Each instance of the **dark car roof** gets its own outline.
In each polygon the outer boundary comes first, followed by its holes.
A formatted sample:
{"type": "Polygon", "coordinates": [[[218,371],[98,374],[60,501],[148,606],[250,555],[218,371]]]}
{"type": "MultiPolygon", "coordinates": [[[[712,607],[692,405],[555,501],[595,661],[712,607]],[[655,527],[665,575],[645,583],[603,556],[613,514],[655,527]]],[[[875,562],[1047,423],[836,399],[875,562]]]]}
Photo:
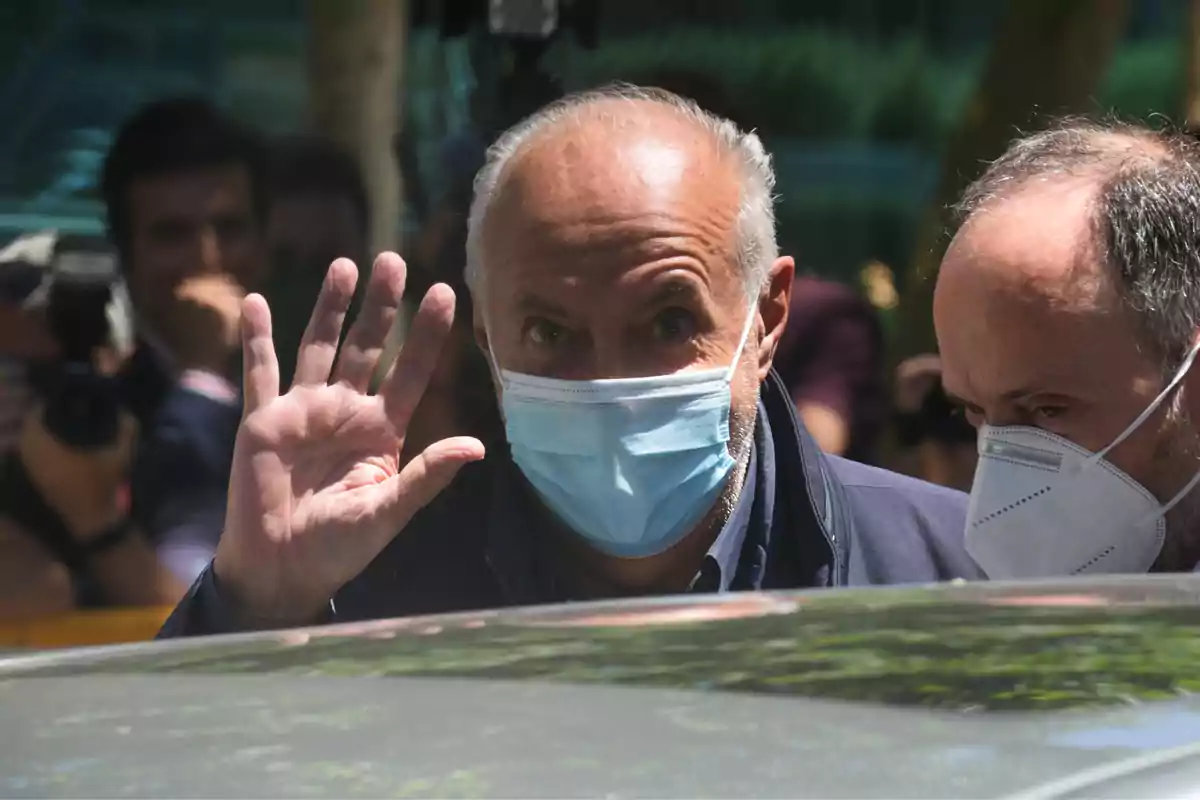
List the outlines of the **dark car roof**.
{"type": "Polygon", "coordinates": [[[39,655],[0,662],[0,712],[15,746],[0,747],[0,773],[12,794],[190,794],[565,796],[608,794],[671,796],[996,796],[1099,769],[1188,756],[1200,748],[1200,706],[1190,696],[1200,689],[1200,581],[1188,576],[1039,584],[724,595],[465,614],[39,655]]]}

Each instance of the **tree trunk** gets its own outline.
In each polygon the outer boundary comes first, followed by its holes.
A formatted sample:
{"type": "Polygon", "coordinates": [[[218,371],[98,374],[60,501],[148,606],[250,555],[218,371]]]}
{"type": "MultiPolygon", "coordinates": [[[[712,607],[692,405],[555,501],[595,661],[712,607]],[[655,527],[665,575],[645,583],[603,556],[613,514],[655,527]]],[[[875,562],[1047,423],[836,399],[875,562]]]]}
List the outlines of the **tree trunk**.
{"type": "Polygon", "coordinates": [[[354,152],[360,161],[372,205],[371,240],[373,252],[398,249],[401,217],[401,179],[391,143],[401,123],[400,91],[408,13],[406,0],[308,0],[309,43],[308,60],[311,117],[314,130],[354,152]]]}
{"type": "MultiPolygon", "coordinates": [[[[392,143],[401,126],[401,92],[409,14],[407,0],[308,0],[309,47],[308,60],[312,125],[315,131],[343,145],[358,156],[368,191],[372,213],[370,228],[371,252],[401,251],[403,182],[392,143]]],[[[402,345],[413,301],[406,297],[384,348],[373,382],[376,387],[402,345]]],[[[370,265],[360,265],[359,299],[369,274],[370,265]]]]}
{"type": "Polygon", "coordinates": [[[1187,38],[1184,48],[1186,62],[1185,67],[1186,96],[1184,102],[1184,116],[1187,130],[1200,134],[1200,0],[1190,0],[1188,13],[1189,21],[1186,32],[1187,38]]]}
{"type": "Polygon", "coordinates": [[[947,242],[945,234],[951,220],[947,210],[970,181],[979,176],[987,160],[997,158],[1019,129],[1035,128],[1050,115],[1092,111],[1093,98],[1127,23],[1127,0],[1010,0],[997,32],[981,81],[945,153],[936,196],[918,231],[917,249],[905,282],[897,356],[902,357],[935,349],[931,310],[934,280],[947,242]]]}

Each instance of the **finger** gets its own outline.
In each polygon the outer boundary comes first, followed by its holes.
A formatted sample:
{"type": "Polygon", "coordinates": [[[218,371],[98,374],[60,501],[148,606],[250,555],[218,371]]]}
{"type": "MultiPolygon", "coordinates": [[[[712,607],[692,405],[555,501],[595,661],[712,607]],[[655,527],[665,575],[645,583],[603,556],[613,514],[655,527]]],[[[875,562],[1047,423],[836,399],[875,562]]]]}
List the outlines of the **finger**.
{"type": "Polygon", "coordinates": [[[378,486],[382,493],[377,519],[384,524],[379,530],[389,538],[404,528],[415,514],[429,503],[450,484],[463,466],[482,459],[485,454],[484,446],[478,439],[467,437],[455,437],[435,442],[407,464],[399,474],[378,486]]]}
{"type": "Polygon", "coordinates": [[[406,280],[406,267],[404,261],[395,253],[386,252],[379,255],[374,263],[361,309],[348,335],[338,360],[334,376],[336,380],[362,392],[366,392],[390,331],[396,320],[406,280]]]}
{"type": "Polygon", "coordinates": [[[258,294],[251,294],[242,302],[242,325],[244,406],[245,415],[277,398],[279,390],[279,368],[272,339],[271,319],[269,308],[264,298],[258,294]]]}
{"type": "Polygon", "coordinates": [[[357,266],[349,259],[339,258],[332,263],[324,280],[299,347],[293,385],[323,385],[327,383],[336,357],[343,324],[354,293],[358,278],[357,266]]]}
{"type": "Polygon", "coordinates": [[[387,414],[397,431],[404,431],[412,414],[423,396],[440,358],[441,351],[451,329],[455,306],[455,296],[453,290],[445,284],[437,284],[430,289],[423,300],[414,320],[402,349],[391,371],[382,384],[380,392],[384,399],[387,414]]]}

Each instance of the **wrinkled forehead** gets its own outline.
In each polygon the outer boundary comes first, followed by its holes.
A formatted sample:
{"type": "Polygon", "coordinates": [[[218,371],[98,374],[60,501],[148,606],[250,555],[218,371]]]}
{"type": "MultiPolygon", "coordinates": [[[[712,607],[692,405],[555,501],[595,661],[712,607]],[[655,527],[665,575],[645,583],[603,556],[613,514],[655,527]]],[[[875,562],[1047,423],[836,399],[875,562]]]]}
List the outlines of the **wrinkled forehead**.
{"type": "Polygon", "coordinates": [[[737,224],[741,198],[738,166],[699,125],[671,111],[637,107],[634,101],[620,101],[611,107],[583,111],[581,116],[560,121],[525,143],[503,170],[485,220],[481,235],[489,285],[553,280],[554,275],[585,271],[589,280],[621,282],[628,270],[653,261],[677,257],[692,261],[709,272],[713,281],[737,277],[737,224]]]}

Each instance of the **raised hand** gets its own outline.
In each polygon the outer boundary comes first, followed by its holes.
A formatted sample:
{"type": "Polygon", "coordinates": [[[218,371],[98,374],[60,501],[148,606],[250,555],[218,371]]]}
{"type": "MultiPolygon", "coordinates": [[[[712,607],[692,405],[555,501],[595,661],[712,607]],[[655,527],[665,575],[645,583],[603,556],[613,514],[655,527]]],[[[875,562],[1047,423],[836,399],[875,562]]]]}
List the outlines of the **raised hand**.
{"type": "Polygon", "coordinates": [[[213,565],[222,595],[247,626],[304,624],[317,618],[332,595],[365,568],[417,512],[447,486],[464,464],[483,458],[484,446],[476,439],[463,437],[438,441],[398,472],[398,457],[410,417],[424,392],[454,318],[454,293],[447,285],[435,285],[426,295],[395,365],[375,396],[367,388],[399,309],[406,276],[405,264],[395,253],[383,253],[375,262],[361,311],[338,356],[338,340],[356,284],[358,271],[351,261],[341,258],[331,265],[299,349],[293,386],[280,396],[278,364],[272,340],[269,307],[260,295],[250,295],[243,304],[244,417],[237,436],[224,530],[213,565]]]}

